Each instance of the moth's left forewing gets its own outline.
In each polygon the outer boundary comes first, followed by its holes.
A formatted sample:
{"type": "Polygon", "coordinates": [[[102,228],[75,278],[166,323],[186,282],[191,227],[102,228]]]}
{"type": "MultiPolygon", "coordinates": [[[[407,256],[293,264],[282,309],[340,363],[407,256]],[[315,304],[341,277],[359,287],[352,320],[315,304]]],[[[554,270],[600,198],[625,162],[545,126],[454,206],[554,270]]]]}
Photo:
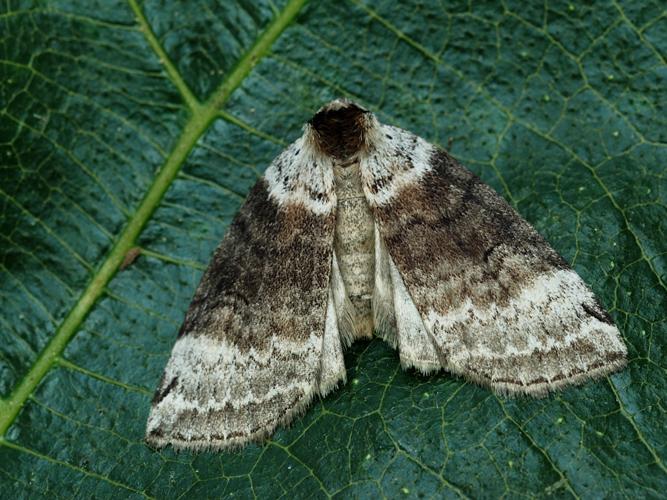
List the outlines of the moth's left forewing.
{"type": "Polygon", "coordinates": [[[390,261],[400,356],[403,364],[428,372],[440,367],[505,393],[543,394],[552,389],[610,373],[625,365],[626,348],[612,320],[583,281],[531,226],[494,191],[445,152],[410,133],[394,127],[377,125],[361,161],[366,197],[376,218],[377,227],[390,261]]]}
{"type": "Polygon", "coordinates": [[[281,154],[253,188],[214,255],[197,289],[155,395],[147,424],[146,439],[153,446],[171,445],[181,449],[213,449],[232,448],[263,439],[274,431],[277,426],[287,424],[307,406],[314,396],[325,394],[346,378],[341,341],[330,288],[333,234],[335,219],[335,199],[330,170],[320,165],[302,138],[281,154]]]}

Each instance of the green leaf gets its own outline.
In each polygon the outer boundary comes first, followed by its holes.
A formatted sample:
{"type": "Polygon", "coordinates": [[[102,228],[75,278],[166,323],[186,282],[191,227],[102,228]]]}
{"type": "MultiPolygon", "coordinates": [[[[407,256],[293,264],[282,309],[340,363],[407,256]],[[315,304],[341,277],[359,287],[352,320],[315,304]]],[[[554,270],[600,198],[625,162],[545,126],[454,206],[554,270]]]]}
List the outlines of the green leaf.
{"type": "Polygon", "coordinates": [[[0,15],[0,491],[6,496],[111,497],[289,496],[460,496],[659,497],[667,487],[666,374],[667,320],[667,19],[662,2],[597,2],[593,8],[577,2],[390,2],[385,0],[304,2],[300,0],[162,2],[131,0],[24,2],[9,0],[0,15]],[[399,125],[445,147],[451,138],[453,154],[501,193],[559,250],[596,292],[619,325],[629,348],[630,364],[622,373],[542,399],[504,399],[445,373],[430,377],[400,370],[396,353],[378,340],[353,346],[346,354],[349,383],[315,405],[289,429],[279,430],[265,446],[251,445],[238,452],[191,454],[149,450],[142,442],[149,402],[202,269],[250,187],[275,155],[299,134],[300,126],[322,103],[341,95],[360,101],[387,123],[399,125]],[[125,269],[118,271],[127,253],[138,245],[142,254],[125,269]]]}

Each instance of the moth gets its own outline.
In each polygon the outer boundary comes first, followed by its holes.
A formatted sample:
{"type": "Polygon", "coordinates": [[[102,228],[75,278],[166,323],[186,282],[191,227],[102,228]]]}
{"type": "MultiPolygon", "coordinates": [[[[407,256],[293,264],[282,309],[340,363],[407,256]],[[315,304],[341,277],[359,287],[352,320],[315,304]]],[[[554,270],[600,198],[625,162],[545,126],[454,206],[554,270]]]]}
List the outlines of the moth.
{"type": "Polygon", "coordinates": [[[288,424],[318,396],[323,397],[347,379],[342,349],[355,340],[377,334],[398,350],[401,365],[428,374],[442,369],[505,395],[543,396],[549,391],[611,373],[625,365],[626,348],[616,327],[593,293],[557,252],[498,194],[444,151],[408,131],[380,123],[372,113],[349,100],[336,100],[322,107],[303,128],[303,134],[277,157],[251,191],[203,274],[152,402],[146,433],[147,443],[157,447],[170,444],[179,449],[229,449],[267,438],[279,426],[288,424]]]}

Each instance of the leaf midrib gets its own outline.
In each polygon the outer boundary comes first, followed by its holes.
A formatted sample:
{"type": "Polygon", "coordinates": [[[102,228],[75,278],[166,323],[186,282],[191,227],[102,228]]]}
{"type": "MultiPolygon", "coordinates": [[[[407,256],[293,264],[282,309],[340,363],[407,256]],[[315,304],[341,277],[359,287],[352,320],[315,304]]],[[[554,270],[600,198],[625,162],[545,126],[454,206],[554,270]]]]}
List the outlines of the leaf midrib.
{"type": "Polygon", "coordinates": [[[297,15],[307,0],[289,0],[284,9],[278,13],[249,49],[230,71],[228,75],[206,101],[202,103],[197,100],[159,43],[136,0],[127,0],[149,44],[164,65],[169,78],[179,91],[191,114],[172,150],[135,212],[131,215],[110,251],[75,304],[60,325],[51,339],[23,378],[14,388],[8,398],[0,401],[0,442],[7,443],[4,437],[26,401],[56,362],[118,269],[127,251],[131,248],[174,180],[195,144],[219,115],[219,109],[244,80],[258,61],[267,53],[274,42],[297,15]]]}

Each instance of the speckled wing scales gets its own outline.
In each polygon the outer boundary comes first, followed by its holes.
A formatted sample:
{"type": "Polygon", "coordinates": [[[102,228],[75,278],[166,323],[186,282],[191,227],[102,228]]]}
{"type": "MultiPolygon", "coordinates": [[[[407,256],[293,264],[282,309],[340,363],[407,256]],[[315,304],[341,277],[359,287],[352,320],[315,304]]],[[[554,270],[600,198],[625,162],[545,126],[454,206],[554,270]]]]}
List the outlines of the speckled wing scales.
{"type": "Polygon", "coordinates": [[[495,192],[447,154],[406,131],[378,124],[368,132],[367,149],[361,161],[365,193],[376,219],[379,234],[386,249],[392,286],[398,345],[402,364],[427,373],[442,368],[504,393],[544,394],[550,390],[615,371],[625,364],[626,348],[613,322],[583,281],[531,226],[495,192]]]}
{"type": "Polygon", "coordinates": [[[288,424],[317,394],[324,395],[346,377],[330,279],[333,257],[332,243],[335,220],[335,196],[330,166],[309,147],[305,135],[289,147],[275,160],[255,186],[237,215],[204,274],[188,311],[153,401],[146,432],[147,443],[156,446],[170,444],[179,449],[218,449],[234,447],[265,438],[279,425],[288,424]]]}

